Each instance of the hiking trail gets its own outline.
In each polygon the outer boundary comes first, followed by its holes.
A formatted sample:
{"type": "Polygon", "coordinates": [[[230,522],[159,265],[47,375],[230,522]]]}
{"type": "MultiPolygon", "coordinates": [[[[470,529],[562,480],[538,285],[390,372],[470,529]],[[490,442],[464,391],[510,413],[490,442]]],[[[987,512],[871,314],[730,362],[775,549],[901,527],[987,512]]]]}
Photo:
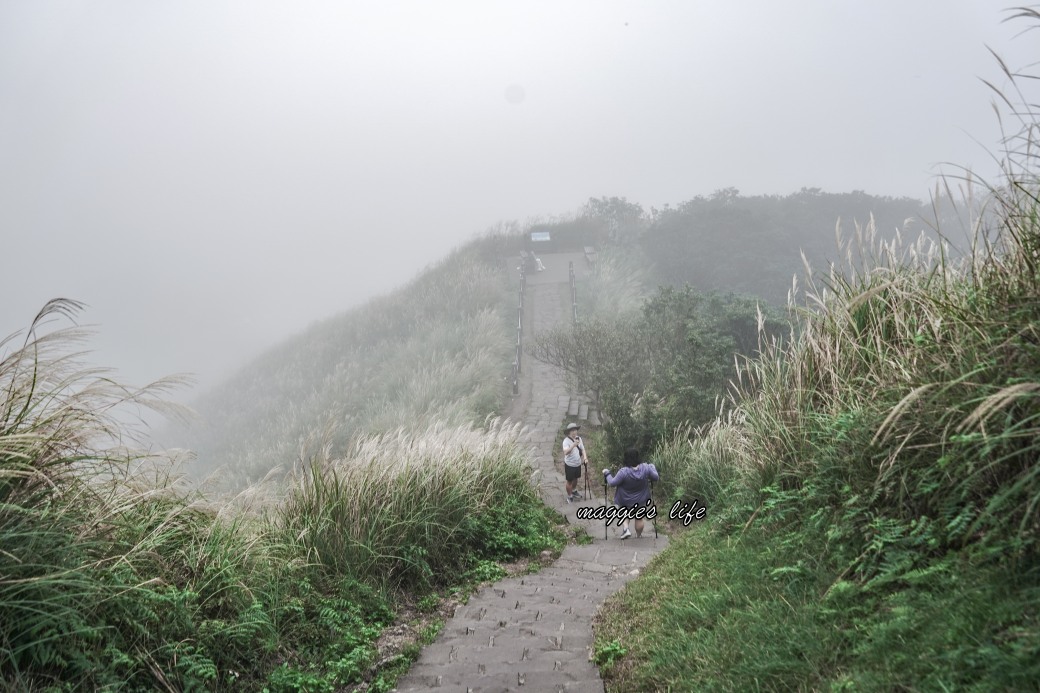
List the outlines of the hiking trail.
{"type": "MultiPolygon", "coordinates": [[[[588,449],[590,484],[594,496],[573,504],[565,501],[563,475],[554,462],[556,438],[565,419],[598,425],[598,418],[582,397],[569,392],[552,367],[525,356],[521,371],[519,395],[515,395],[509,418],[523,421],[523,442],[530,445],[535,455],[536,477],[542,499],[574,524],[583,526],[593,542],[585,545],[569,544],[555,562],[534,574],[512,576],[482,588],[456,609],[433,643],[427,646],[408,673],[400,678],[394,691],[409,693],[433,689],[469,693],[516,691],[602,693],[605,687],[591,658],[593,617],[604,600],[638,574],[651,557],[668,545],[667,536],[655,537],[653,524],[647,520],[643,536],[620,541],[614,523],[605,541],[603,521],[576,519],[578,507],[603,505],[602,468],[616,469],[619,461],[602,459],[596,450],[588,449]]],[[[583,269],[587,265],[583,253],[560,253],[541,256],[547,270],[528,274],[523,320],[525,335],[531,335],[572,320],[568,265],[583,269]]],[[[584,494],[585,485],[583,478],[577,488],[584,494]]]]}

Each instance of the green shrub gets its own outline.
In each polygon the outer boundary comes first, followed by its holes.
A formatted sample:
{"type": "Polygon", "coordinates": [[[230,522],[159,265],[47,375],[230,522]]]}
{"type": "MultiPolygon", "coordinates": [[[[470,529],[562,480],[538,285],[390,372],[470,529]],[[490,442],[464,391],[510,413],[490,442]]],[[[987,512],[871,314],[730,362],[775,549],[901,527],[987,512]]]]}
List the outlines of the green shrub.
{"type": "Polygon", "coordinates": [[[597,315],[581,318],[576,325],[561,325],[536,336],[530,354],[564,372],[574,390],[591,392],[605,416],[608,458],[620,460],[624,449],[634,446],[648,453],[662,440],[671,437],[677,428],[710,424],[717,412],[720,400],[725,396],[735,359],[753,356],[762,345],[772,343],[786,326],[773,309],[761,307],[750,297],[704,294],[685,286],[680,289],[665,286],[644,302],[640,313],[597,315]]]}

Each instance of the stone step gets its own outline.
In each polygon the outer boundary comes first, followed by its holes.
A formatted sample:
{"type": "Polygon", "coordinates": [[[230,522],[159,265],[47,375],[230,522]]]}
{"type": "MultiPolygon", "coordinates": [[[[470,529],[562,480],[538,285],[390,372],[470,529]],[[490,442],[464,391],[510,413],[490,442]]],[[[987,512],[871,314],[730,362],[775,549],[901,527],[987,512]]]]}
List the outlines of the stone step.
{"type": "Polygon", "coordinates": [[[569,401],[567,413],[569,417],[577,417],[579,412],[579,408],[580,404],[578,400],[572,398],[569,401]]]}
{"type": "Polygon", "coordinates": [[[502,693],[528,690],[539,693],[604,693],[604,684],[598,680],[598,673],[590,662],[585,668],[588,672],[573,672],[566,669],[566,664],[562,662],[557,669],[554,662],[554,671],[528,671],[518,666],[502,672],[491,671],[490,664],[474,672],[465,685],[453,678],[449,678],[450,674],[430,674],[420,677],[407,676],[408,680],[402,679],[395,691],[399,693],[409,693],[413,691],[446,690],[461,693],[502,693]]]}
{"type": "Polygon", "coordinates": [[[580,404],[578,412],[578,418],[582,420],[587,420],[588,416],[589,408],[587,404],[580,404]]]}
{"type": "Polygon", "coordinates": [[[518,637],[505,634],[482,638],[483,643],[479,645],[459,642],[430,645],[425,652],[424,663],[417,665],[411,673],[423,676],[443,676],[448,679],[448,669],[457,666],[464,672],[468,669],[472,674],[478,671],[477,665],[484,665],[486,671],[492,671],[492,661],[501,671],[518,666],[531,667],[532,663],[543,664],[548,660],[551,671],[553,662],[585,662],[588,650],[591,645],[591,637],[579,643],[579,638],[565,632],[549,633],[535,637],[518,637]],[[575,641],[575,647],[560,648],[565,638],[575,641]]]}

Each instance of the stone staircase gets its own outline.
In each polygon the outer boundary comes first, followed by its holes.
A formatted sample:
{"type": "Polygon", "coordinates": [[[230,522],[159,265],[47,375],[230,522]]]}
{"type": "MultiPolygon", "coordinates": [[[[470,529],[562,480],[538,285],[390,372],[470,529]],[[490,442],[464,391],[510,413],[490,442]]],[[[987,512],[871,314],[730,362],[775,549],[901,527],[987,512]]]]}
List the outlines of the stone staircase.
{"type": "Polygon", "coordinates": [[[584,396],[572,397],[569,400],[567,412],[568,419],[575,420],[580,423],[584,422],[593,427],[598,427],[602,425],[598,412],[594,407],[591,407],[584,396]]]}

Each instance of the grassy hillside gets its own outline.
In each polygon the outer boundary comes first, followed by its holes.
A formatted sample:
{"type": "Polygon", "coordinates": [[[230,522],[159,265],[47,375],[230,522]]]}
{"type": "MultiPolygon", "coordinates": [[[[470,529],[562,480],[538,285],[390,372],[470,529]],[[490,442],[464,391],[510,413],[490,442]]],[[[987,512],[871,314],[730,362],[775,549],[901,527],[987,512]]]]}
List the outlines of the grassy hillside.
{"type": "Polygon", "coordinates": [[[846,264],[823,280],[807,279],[793,338],[739,367],[739,389],[727,414],[691,440],[681,431],[658,451],[663,466],[709,507],[709,522],[678,535],[640,579],[607,603],[597,630],[597,657],[612,690],[849,690],[1035,690],[1040,683],[1040,312],[1040,177],[1035,151],[1038,116],[1025,105],[1021,130],[1008,139],[1006,178],[976,196],[976,244],[958,255],[942,245],[879,240],[868,226],[861,244],[851,242],[846,264]]]}
{"type": "Polygon", "coordinates": [[[193,404],[201,416],[183,444],[197,451],[201,473],[223,467],[237,486],[262,478],[273,469],[287,470],[319,440],[332,444],[337,451],[345,449],[355,435],[384,432],[401,427],[420,432],[435,421],[457,425],[480,422],[501,411],[510,392],[507,377],[510,373],[517,287],[511,285],[503,263],[506,255],[518,252],[520,235],[488,235],[452,253],[397,291],[371,300],[357,309],[323,321],[271,350],[193,404]]]}
{"type": "Polygon", "coordinates": [[[833,193],[807,188],[791,194],[746,196],[729,187],[706,196],[699,195],[673,206],[648,211],[622,198],[591,199],[583,210],[586,238],[616,255],[624,255],[623,263],[640,268],[639,275],[650,288],[688,285],[701,292],[748,294],[777,307],[784,306],[794,275],[803,272],[803,256],[815,272],[825,273],[830,262],[844,259],[836,255],[836,224],[843,222],[846,232],[856,223],[872,223],[886,239],[899,233],[911,237],[931,231],[931,224],[923,222],[938,217],[953,226],[959,209],[952,207],[944,191],[927,208],[919,200],[870,195],[864,192],[833,193]]]}
{"type": "Polygon", "coordinates": [[[805,189],[790,195],[744,196],[732,188],[689,200],[676,207],[658,211],[640,241],[653,267],[653,272],[663,283],[676,284],[688,283],[701,290],[725,290],[755,295],[775,305],[784,305],[793,273],[800,269],[802,253],[815,269],[827,268],[827,259],[834,259],[834,230],[836,222],[844,220],[847,228],[854,219],[863,222],[873,218],[876,226],[886,237],[899,230],[914,236],[924,228],[920,222],[926,211],[918,200],[870,196],[862,191],[841,194],[829,193],[816,189],[805,189]]]}

